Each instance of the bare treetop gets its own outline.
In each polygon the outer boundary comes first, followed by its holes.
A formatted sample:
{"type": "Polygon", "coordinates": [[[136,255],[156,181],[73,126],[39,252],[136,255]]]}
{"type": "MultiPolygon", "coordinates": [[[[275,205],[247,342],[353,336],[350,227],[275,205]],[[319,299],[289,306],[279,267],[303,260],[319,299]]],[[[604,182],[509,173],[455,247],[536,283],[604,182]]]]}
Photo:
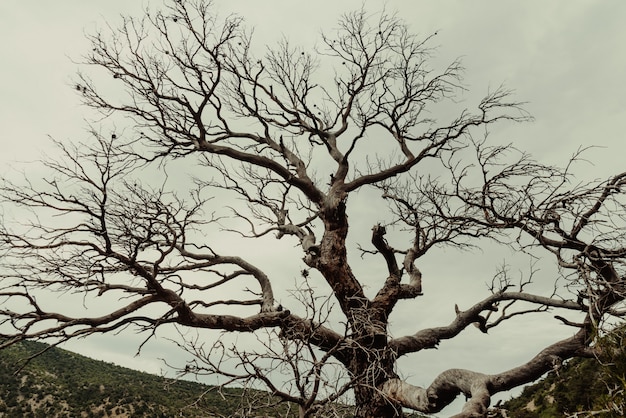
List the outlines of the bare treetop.
{"type": "Polygon", "coordinates": [[[45,178],[3,183],[0,191],[6,208],[29,210],[28,220],[4,219],[0,284],[3,347],[27,338],[59,342],[91,334],[112,332],[129,327],[151,338],[160,329],[210,329],[254,334],[261,344],[249,349],[227,346],[221,341],[185,340],[183,331],[176,343],[196,356],[181,372],[217,374],[256,387],[260,383],[272,393],[299,406],[301,416],[340,414],[339,401],[352,400],[356,417],[402,417],[402,407],[426,413],[438,412],[462,392],[469,398],[459,416],[484,416],[492,395],[535,380],[571,357],[598,355],[594,342],[610,318],[621,317],[624,303],[624,192],[626,172],[604,181],[584,183],[574,179],[569,168],[546,166],[514,147],[490,144],[485,132],[493,123],[531,120],[508,90],[500,87],[466,110],[454,100],[463,88],[461,62],[455,61],[443,69],[431,68],[432,36],[416,37],[398,16],[385,12],[372,14],[363,9],[342,16],[335,30],[324,32],[316,49],[302,49],[285,38],[261,55],[240,16],[217,17],[210,2],[177,0],[140,18],[126,17],[121,26],[90,35],[92,50],[86,55],[87,72],[80,73],[75,88],[85,104],[125,128],[109,134],[94,126],[90,142],[58,145],[63,156],[43,162],[49,173],[45,178]],[[457,314],[452,322],[391,338],[388,319],[399,301],[427,299],[429,278],[418,267],[433,248],[480,246],[486,242],[552,257],[562,273],[548,294],[529,293],[532,274],[517,284],[503,272],[480,300],[465,308],[445,300],[457,314]],[[572,336],[545,348],[521,366],[492,375],[460,369],[445,370],[425,389],[400,378],[396,360],[445,343],[473,324],[483,333],[515,316],[558,311],[557,320],[572,328],[572,336]],[[302,259],[290,276],[299,280],[291,302],[278,305],[274,292],[285,280],[252,261],[249,241],[258,241],[260,252],[270,236],[293,243],[298,250],[284,256],[302,259]],[[387,203],[386,221],[371,225],[371,244],[350,249],[349,224],[350,195],[363,189],[387,203]],[[102,314],[50,308],[44,295],[50,292],[84,295],[84,301],[111,296],[112,306],[102,314]],[[381,262],[386,272],[375,284],[374,296],[369,298],[347,252],[381,262]],[[236,255],[223,252],[225,238],[235,236],[249,242],[236,255]],[[156,169],[182,166],[185,174],[159,180],[156,169]],[[337,327],[330,314],[341,317],[337,327]]]}

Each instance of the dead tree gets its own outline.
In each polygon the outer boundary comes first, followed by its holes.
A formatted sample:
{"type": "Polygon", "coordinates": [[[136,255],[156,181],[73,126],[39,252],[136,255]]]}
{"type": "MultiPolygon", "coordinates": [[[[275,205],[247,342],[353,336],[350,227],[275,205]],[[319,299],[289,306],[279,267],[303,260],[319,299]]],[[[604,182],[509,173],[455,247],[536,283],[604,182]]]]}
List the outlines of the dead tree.
{"type": "MultiPolygon", "coordinates": [[[[24,181],[4,182],[1,189],[5,217],[1,233],[0,329],[3,347],[27,338],[56,342],[129,328],[152,336],[160,329],[206,329],[267,336],[284,342],[283,358],[269,341],[265,358],[222,346],[243,368],[232,379],[261,381],[276,395],[300,405],[301,414],[311,416],[346,393],[352,393],[357,417],[401,417],[403,408],[429,413],[438,412],[462,392],[469,399],[458,416],[484,416],[492,395],[535,380],[569,358],[594,355],[594,342],[608,319],[624,314],[624,192],[626,172],[596,183],[576,183],[566,168],[546,166],[510,148],[475,140],[476,133],[495,123],[524,121],[530,118],[503,88],[491,92],[473,108],[461,109],[452,119],[437,118],[432,106],[450,103],[462,88],[462,65],[456,61],[439,71],[429,68],[430,38],[418,39],[394,14],[382,13],[372,18],[363,9],[341,17],[336,30],[324,32],[317,50],[304,50],[285,41],[259,56],[239,17],[218,18],[204,0],[174,0],[163,11],[150,11],[141,19],[126,17],[120,29],[93,34],[87,61],[97,82],[80,73],[76,90],[86,104],[124,128],[106,134],[98,127],[90,140],[76,145],[59,144],[63,157],[45,161],[46,173],[28,172],[24,181]],[[427,298],[429,278],[418,268],[434,248],[469,246],[487,241],[553,257],[567,283],[548,294],[534,294],[504,278],[471,306],[456,307],[454,299],[444,300],[456,314],[453,321],[398,337],[389,336],[389,317],[399,301],[427,298]],[[417,387],[399,377],[396,360],[442,344],[475,324],[483,333],[524,313],[558,311],[558,320],[574,329],[572,337],[553,343],[516,368],[492,374],[456,369],[444,370],[427,388],[417,387]],[[316,282],[314,291],[332,301],[339,322],[294,303],[275,301],[274,291],[280,278],[264,266],[253,264],[248,249],[230,255],[219,248],[236,232],[247,243],[259,241],[259,250],[266,250],[268,235],[299,246],[291,256],[303,260],[292,276],[316,282]],[[370,246],[361,248],[369,263],[377,259],[387,267],[374,296],[368,296],[348,257],[348,232],[363,225],[348,222],[352,196],[361,191],[375,194],[389,204],[388,222],[373,225],[370,246]],[[290,387],[275,382],[263,360],[284,361],[295,374],[290,387]],[[78,294],[91,309],[51,302],[50,293],[69,298],[78,294]],[[327,366],[340,371],[339,385],[324,385],[327,366]],[[162,168],[169,174],[156,181],[162,168]]],[[[204,365],[190,365],[186,371],[231,373],[207,354],[204,365]]]]}

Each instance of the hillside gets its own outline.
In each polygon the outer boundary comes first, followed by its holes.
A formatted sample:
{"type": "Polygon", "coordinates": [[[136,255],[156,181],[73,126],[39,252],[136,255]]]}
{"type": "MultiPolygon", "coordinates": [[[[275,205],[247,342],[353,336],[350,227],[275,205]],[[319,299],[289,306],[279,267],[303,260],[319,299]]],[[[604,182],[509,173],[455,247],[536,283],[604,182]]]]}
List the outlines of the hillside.
{"type": "Polygon", "coordinates": [[[602,343],[605,348],[606,355],[599,359],[575,359],[570,361],[557,371],[553,372],[537,383],[526,387],[520,396],[505,402],[502,406],[507,412],[504,416],[519,418],[578,417],[621,417],[626,416],[626,353],[623,349],[626,332],[622,329],[609,337],[605,338],[602,343]]]}
{"type": "MultiPolygon", "coordinates": [[[[103,418],[142,417],[179,417],[282,416],[297,416],[288,412],[288,405],[281,404],[276,408],[243,412],[242,398],[248,405],[254,402],[251,397],[258,396],[267,402],[267,395],[261,392],[245,393],[240,389],[230,388],[218,392],[217,388],[187,381],[177,381],[128,369],[92,359],[58,348],[52,348],[33,360],[16,376],[14,372],[22,360],[45,348],[44,343],[24,342],[0,351],[0,418],[98,417],[103,418]]],[[[626,355],[623,350],[608,349],[613,354],[602,359],[602,365],[596,359],[574,359],[536,384],[527,386],[519,397],[510,400],[501,405],[505,412],[500,416],[520,418],[546,418],[570,416],[584,417],[592,416],[582,411],[605,411],[593,417],[625,417],[626,355]]],[[[614,336],[607,348],[623,346],[621,336],[614,336]]]]}
{"type": "MultiPolygon", "coordinates": [[[[267,396],[261,393],[246,393],[246,398],[242,397],[243,391],[239,389],[227,389],[220,392],[215,388],[188,381],[175,381],[98,361],[58,348],[52,348],[34,359],[18,374],[14,374],[18,364],[24,359],[45,348],[44,344],[33,342],[24,342],[0,351],[0,418],[40,417],[44,418],[59,417],[199,417],[250,416],[241,414],[241,399],[250,400],[250,396],[267,396]]],[[[272,415],[287,416],[287,404],[272,410],[272,415]]],[[[265,415],[271,411],[258,410],[252,415],[265,415]]]]}

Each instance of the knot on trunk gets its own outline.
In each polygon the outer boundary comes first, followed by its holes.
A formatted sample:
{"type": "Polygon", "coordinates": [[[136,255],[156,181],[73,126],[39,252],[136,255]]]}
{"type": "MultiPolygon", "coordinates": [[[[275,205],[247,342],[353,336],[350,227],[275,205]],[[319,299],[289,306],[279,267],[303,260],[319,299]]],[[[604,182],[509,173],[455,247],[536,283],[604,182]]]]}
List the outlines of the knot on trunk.
{"type": "Polygon", "coordinates": [[[307,225],[307,233],[301,237],[301,245],[305,253],[303,260],[309,267],[315,267],[316,263],[320,256],[320,247],[316,243],[316,239],[315,235],[311,229],[307,225]]]}

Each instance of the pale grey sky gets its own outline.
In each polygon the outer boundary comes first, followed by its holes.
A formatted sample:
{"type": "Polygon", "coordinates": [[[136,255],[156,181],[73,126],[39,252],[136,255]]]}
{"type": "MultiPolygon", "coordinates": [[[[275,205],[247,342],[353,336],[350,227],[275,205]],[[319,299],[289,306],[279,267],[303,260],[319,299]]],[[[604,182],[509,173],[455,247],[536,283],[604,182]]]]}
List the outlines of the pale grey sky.
{"type": "MultiPolygon", "coordinates": [[[[563,164],[578,147],[600,146],[586,154],[591,163],[579,167],[581,179],[603,178],[624,170],[624,133],[626,129],[626,48],[622,45],[626,37],[626,2],[619,0],[606,1],[562,0],[491,1],[391,0],[380,2],[369,0],[364,5],[374,11],[384,6],[399,13],[417,33],[426,35],[439,31],[435,42],[440,46],[438,60],[445,62],[461,56],[467,69],[465,81],[469,91],[460,99],[471,102],[502,83],[515,90],[518,100],[529,102],[525,107],[535,118],[534,123],[500,126],[493,131],[493,140],[500,142],[513,142],[518,148],[529,151],[542,161],[563,164]]],[[[0,4],[0,153],[1,174],[9,163],[36,159],[47,152],[52,152],[47,135],[63,141],[84,138],[86,110],[80,106],[71,81],[78,67],[70,59],[78,59],[89,47],[82,34],[107,21],[116,26],[120,14],[139,14],[146,3],[156,7],[161,1],[119,0],[61,0],[57,1],[3,0],[0,4]]],[[[488,337],[470,328],[456,341],[444,344],[437,350],[402,359],[403,372],[413,384],[428,385],[435,375],[448,367],[463,367],[485,372],[495,372],[515,366],[531,357],[548,342],[573,332],[547,315],[527,323],[519,321],[506,330],[494,329],[488,337]]],[[[447,324],[453,317],[453,305],[475,302],[486,295],[483,284],[494,274],[493,254],[482,253],[456,256],[452,264],[442,252],[423,267],[425,295],[414,302],[401,304],[393,318],[393,333],[397,336],[415,331],[414,327],[447,324]],[[437,299],[452,287],[458,289],[459,299],[453,301],[437,299]]],[[[283,33],[294,43],[312,44],[320,32],[332,28],[341,12],[361,7],[362,1],[215,0],[222,13],[238,12],[256,29],[257,44],[276,41],[283,33]]],[[[77,341],[66,346],[84,354],[157,373],[163,365],[156,359],[172,354],[172,347],[161,342],[149,345],[140,358],[133,357],[138,341],[133,335],[123,335],[77,341]]],[[[496,259],[515,258],[504,250],[496,259]]],[[[546,280],[550,280],[551,271],[545,271],[546,280]]]]}

